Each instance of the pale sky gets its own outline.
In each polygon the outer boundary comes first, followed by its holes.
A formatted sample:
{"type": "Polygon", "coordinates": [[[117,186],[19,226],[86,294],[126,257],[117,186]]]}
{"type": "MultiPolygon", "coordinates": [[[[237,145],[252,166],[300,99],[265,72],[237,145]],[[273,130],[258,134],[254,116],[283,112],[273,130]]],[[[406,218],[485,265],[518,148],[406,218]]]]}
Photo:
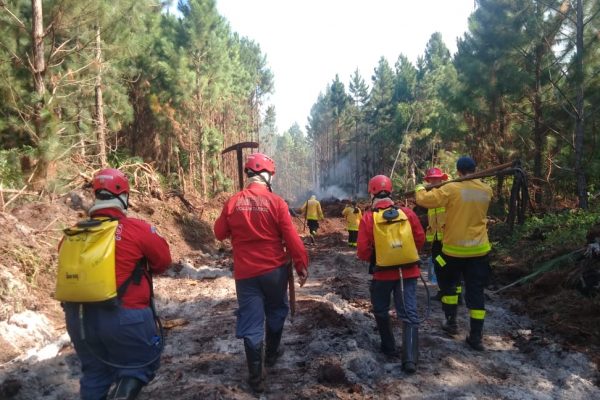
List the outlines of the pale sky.
{"type": "Polygon", "coordinates": [[[219,13],[229,21],[232,30],[258,43],[274,75],[276,92],[268,99],[276,108],[278,132],[283,132],[297,121],[304,132],[311,106],[338,74],[347,91],[351,74],[358,68],[365,82],[371,87],[371,77],[380,57],[385,57],[393,68],[399,55],[404,53],[414,65],[418,56],[422,56],[431,34],[438,31],[452,54],[456,53],[456,41],[467,29],[468,17],[474,10],[474,0],[216,0],[219,13]]]}

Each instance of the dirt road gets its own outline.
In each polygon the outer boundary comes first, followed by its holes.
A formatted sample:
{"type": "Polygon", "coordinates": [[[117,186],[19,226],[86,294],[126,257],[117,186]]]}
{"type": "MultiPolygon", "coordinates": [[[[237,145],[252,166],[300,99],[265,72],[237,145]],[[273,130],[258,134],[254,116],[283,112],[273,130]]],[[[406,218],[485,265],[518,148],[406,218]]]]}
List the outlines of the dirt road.
{"type": "MultiPolygon", "coordinates": [[[[266,399],[588,399],[600,398],[598,373],[592,363],[583,355],[563,348],[524,317],[513,314],[507,301],[494,297],[489,298],[485,331],[487,352],[480,353],[470,350],[464,342],[464,333],[457,339],[446,338],[438,327],[443,317],[438,303],[434,303],[430,318],[421,326],[419,371],[409,377],[401,371],[399,359],[388,359],[379,352],[379,337],[369,310],[367,267],[355,258],[354,251],[346,247],[342,235],[332,234],[320,239],[318,245],[309,248],[311,255],[311,276],[306,286],[297,290],[298,303],[295,321],[286,321],[283,340],[285,353],[276,366],[268,371],[267,391],[260,397],[266,399]]],[[[194,259],[177,273],[155,279],[159,310],[168,327],[166,347],[158,376],[143,392],[139,399],[256,399],[245,382],[247,375],[242,341],[235,338],[235,288],[229,272],[227,255],[213,257],[212,263],[192,265],[194,259]]],[[[52,339],[54,346],[31,352],[29,360],[17,360],[0,366],[0,382],[4,382],[0,398],[30,400],[77,399],[79,368],[77,358],[65,337],[52,339]],[[50,354],[59,347],[63,347],[58,356],[42,360],[45,352],[50,354]],[[21,385],[15,396],[10,392],[21,385]]],[[[467,312],[463,309],[460,322],[464,332],[468,322],[467,312]]],[[[395,337],[400,341],[400,324],[395,320],[395,337]]],[[[419,287],[421,307],[425,304],[425,291],[419,287]]]]}

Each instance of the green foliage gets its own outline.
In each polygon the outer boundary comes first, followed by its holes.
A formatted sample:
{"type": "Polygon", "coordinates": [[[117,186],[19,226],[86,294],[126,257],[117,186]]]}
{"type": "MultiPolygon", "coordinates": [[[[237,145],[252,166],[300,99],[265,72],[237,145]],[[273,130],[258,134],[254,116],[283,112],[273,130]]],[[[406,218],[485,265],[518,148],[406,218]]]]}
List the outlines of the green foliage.
{"type": "Polygon", "coordinates": [[[517,225],[512,235],[504,233],[505,237],[494,243],[495,251],[504,256],[519,254],[530,260],[546,259],[555,254],[579,248],[586,244],[586,235],[591,226],[600,223],[600,206],[587,210],[566,210],[541,216],[530,216],[522,226],[517,225]],[[526,254],[522,251],[526,249],[526,254]]]}
{"type": "Polygon", "coordinates": [[[26,147],[21,149],[0,150],[0,186],[7,188],[21,188],[25,180],[20,167],[20,157],[27,153],[31,153],[33,148],[26,147]]]}
{"type": "Polygon", "coordinates": [[[144,161],[141,157],[137,156],[133,156],[125,149],[118,149],[120,150],[110,152],[108,155],[108,162],[112,167],[117,168],[123,165],[129,165],[141,163],[144,163],[144,161]]]}
{"type": "MultiPolygon", "coordinates": [[[[30,69],[31,47],[31,1],[18,0],[7,2],[0,12],[0,148],[18,152],[24,146],[31,145],[35,150],[33,157],[39,170],[51,170],[52,164],[76,152],[95,168],[98,162],[98,137],[96,94],[102,88],[104,117],[107,130],[105,145],[118,149],[109,153],[109,163],[113,166],[151,160],[159,171],[171,177],[177,168],[182,167],[187,181],[228,186],[227,179],[216,173],[220,149],[236,141],[249,140],[258,128],[258,116],[265,97],[273,91],[273,77],[258,43],[231,32],[228,23],[217,11],[214,0],[192,0],[178,3],[180,14],[176,16],[162,12],[165,3],[142,0],[80,2],[73,0],[49,0],[43,2],[43,38],[46,66],[43,77],[46,92],[40,96],[33,89],[33,76],[30,69]],[[41,106],[40,119],[35,119],[34,107],[39,101],[41,106]],[[200,175],[217,177],[210,182],[199,179],[200,175]],[[206,172],[199,169],[201,159],[205,160],[206,172]]],[[[2,153],[0,162],[4,185],[12,185],[19,180],[17,170],[5,162],[9,155],[2,153]]],[[[46,189],[59,185],[61,178],[46,176],[44,171],[46,189]]],[[[208,194],[208,187],[201,187],[202,194],[208,194]]]]}

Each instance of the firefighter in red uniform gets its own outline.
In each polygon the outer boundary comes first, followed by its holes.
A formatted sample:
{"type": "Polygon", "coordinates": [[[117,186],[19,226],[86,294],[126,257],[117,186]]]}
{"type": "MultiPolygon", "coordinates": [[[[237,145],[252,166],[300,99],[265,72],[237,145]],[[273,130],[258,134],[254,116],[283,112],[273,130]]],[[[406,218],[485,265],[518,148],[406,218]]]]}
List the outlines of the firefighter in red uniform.
{"type": "Polygon", "coordinates": [[[418,250],[424,245],[425,235],[419,219],[411,209],[403,207],[395,207],[390,197],[392,192],[392,182],[387,176],[377,175],[369,181],[368,189],[372,199],[372,210],[366,211],[359,225],[357,254],[360,259],[370,262],[373,275],[370,288],[373,311],[381,338],[381,351],[387,355],[397,355],[396,347],[389,314],[390,298],[392,292],[397,315],[403,321],[402,344],[402,369],[408,373],[415,373],[418,361],[418,320],[416,295],[417,279],[420,275],[418,250]]]}
{"type": "Polygon", "coordinates": [[[308,258],[305,248],[292,223],[287,204],[282,198],[271,192],[271,181],[276,169],[272,159],[261,153],[249,154],[245,167],[247,182],[245,189],[229,198],[225,203],[221,213],[214,226],[214,234],[219,241],[231,238],[234,262],[234,274],[238,302],[236,336],[243,338],[249,373],[248,382],[255,392],[264,392],[263,357],[263,339],[266,343],[265,362],[266,366],[273,366],[282,353],[279,348],[284,324],[289,308],[287,297],[288,266],[291,258],[299,277],[300,286],[303,286],[308,276],[308,258]]]}
{"type": "Polygon", "coordinates": [[[153,310],[150,303],[151,293],[150,278],[131,279],[138,265],[147,265],[149,270],[143,273],[158,274],[164,272],[172,262],[167,242],[159,235],[154,227],[141,220],[127,217],[129,186],[126,176],[118,169],[105,169],[98,172],[92,181],[96,201],[89,211],[91,219],[105,218],[118,219],[118,224],[115,234],[115,270],[117,287],[124,287],[124,293],[120,295],[118,305],[63,303],[67,330],[80,360],[83,375],[80,381],[80,395],[82,400],[134,399],[143,387],[152,380],[159,365],[159,355],[162,348],[153,310]],[[106,396],[113,382],[117,382],[112,391],[106,396]],[[143,264],[137,264],[142,260],[146,260],[143,264]],[[84,320],[80,320],[80,310],[84,320]],[[85,337],[80,333],[84,329],[85,337]]]}

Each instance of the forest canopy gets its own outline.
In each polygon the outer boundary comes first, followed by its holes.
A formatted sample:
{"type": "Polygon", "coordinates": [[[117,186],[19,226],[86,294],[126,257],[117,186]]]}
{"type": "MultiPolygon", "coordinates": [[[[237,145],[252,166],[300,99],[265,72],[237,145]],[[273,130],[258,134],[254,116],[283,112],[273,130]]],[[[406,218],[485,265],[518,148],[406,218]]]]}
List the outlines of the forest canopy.
{"type": "MultiPolygon", "coordinates": [[[[266,102],[277,82],[258,43],[231,30],[227,20],[218,14],[214,0],[180,1],[176,15],[160,3],[142,0],[80,2],[72,0],[8,0],[0,2],[0,187],[57,192],[82,169],[147,163],[162,176],[167,187],[208,198],[222,191],[236,190],[237,172],[233,153],[222,157],[221,150],[242,141],[259,141],[261,151],[273,155],[278,166],[274,190],[294,201],[301,201],[308,191],[330,193],[333,186],[346,196],[364,196],[367,180],[376,173],[392,174],[398,191],[413,188],[428,167],[438,166],[453,175],[456,157],[470,153],[482,169],[520,158],[530,175],[530,187],[536,205],[549,205],[560,199],[574,200],[583,209],[600,191],[599,107],[600,103],[600,2],[587,0],[477,0],[467,31],[458,41],[456,54],[451,54],[439,33],[433,31],[421,57],[414,64],[404,55],[399,41],[398,57],[393,63],[381,56],[370,77],[362,77],[358,70],[346,81],[337,74],[316,98],[305,127],[294,125],[278,133],[276,126],[276,110],[266,102]]],[[[500,199],[505,191],[505,179],[494,182],[500,199]]]]}

